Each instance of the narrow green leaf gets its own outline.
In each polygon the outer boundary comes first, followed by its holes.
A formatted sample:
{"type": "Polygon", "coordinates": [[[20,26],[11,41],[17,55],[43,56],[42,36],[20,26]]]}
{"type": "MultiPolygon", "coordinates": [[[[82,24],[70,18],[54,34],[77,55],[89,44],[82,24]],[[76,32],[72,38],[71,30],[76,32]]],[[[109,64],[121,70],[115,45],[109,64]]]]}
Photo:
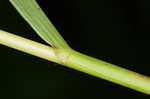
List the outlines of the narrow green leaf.
{"type": "Polygon", "coordinates": [[[69,46],[63,38],[56,29],[44,13],[38,4],[35,0],[10,0],[10,1],[12,4],[17,10],[21,15],[30,25],[38,34],[39,36],[49,44],[54,47],[59,48],[64,48],[62,49],[70,48],[69,46]]]}

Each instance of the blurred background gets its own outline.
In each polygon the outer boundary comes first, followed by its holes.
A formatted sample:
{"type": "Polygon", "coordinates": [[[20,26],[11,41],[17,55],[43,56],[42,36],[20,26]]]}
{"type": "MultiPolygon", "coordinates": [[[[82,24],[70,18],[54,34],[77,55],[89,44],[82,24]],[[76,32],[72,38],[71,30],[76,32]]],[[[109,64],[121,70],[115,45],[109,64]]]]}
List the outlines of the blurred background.
{"type": "MultiPolygon", "coordinates": [[[[109,62],[145,75],[150,76],[150,62],[149,64],[150,49],[149,45],[150,41],[149,35],[150,31],[150,16],[149,12],[150,8],[150,0],[82,0],[37,0],[40,5],[50,19],[64,38],[70,44],[72,48],[78,51],[105,61],[109,62]]],[[[142,96],[142,99],[149,96],[121,86],[89,75],[78,71],[67,68],[52,62],[47,61],[31,55],[0,45],[0,97],[10,98],[21,99],[33,98],[52,99],[96,99],[109,98],[109,99],[126,97],[127,98],[136,98],[142,96]]],[[[8,0],[0,0],[0,29],[2,29],[9,32],[41,43],[46,44],[33,30],[23,19],[11,5],[8,0]]]]}

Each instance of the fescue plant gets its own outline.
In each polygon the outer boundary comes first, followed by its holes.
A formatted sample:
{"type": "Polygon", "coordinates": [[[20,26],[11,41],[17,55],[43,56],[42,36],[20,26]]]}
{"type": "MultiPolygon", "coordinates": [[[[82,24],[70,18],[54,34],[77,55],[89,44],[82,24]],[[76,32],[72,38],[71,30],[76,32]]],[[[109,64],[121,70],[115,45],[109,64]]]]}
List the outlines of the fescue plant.
{"type": "Polygon", "coordinates": [[[41,44],[37,42],[12,34],[2,30],[0,30],[0,44],[2,44],[10,47],[39,57],[45,59],[49,61],[55,62],[62,65],[82,72],[87,73],[96,77],[107,80],[114,83],[124,86],[143,93],[148,94],[150,95],[150,78],[141,74],[128,70],[112,64],[103,61],[83,54],[72,49],[63,38],[56,29],[51,22],[46,16],[40,7],[35,0],[9,0],[12,4],[20,14],[29,24],[36,32],[41,38],[49,44],[49,46],[41,44]]]}

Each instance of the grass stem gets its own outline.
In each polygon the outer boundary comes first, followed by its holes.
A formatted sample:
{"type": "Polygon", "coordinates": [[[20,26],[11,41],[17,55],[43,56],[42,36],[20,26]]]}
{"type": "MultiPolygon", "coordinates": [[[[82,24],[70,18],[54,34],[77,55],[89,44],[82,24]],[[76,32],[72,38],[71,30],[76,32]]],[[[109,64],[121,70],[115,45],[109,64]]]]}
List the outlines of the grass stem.
{"type": "Polygon", "coordinates": [[[150,95],[150,78],[132,71],[125,69],[120,67],[103,61],[86,55],[82,54],[71,49],[66,50],[62,49],[61,50],[59,49],[54,48],[38,43],[31,40],[26,39],[7,32],[0,30],[0,44],[2,44],[15,49],[31,54],[47,60],[61,64],[67,66],[67,67],[75,69],[79,71],[84,72],[97,77],[100,78],[107,80],[126,87],[145,93],[150,95]]]}

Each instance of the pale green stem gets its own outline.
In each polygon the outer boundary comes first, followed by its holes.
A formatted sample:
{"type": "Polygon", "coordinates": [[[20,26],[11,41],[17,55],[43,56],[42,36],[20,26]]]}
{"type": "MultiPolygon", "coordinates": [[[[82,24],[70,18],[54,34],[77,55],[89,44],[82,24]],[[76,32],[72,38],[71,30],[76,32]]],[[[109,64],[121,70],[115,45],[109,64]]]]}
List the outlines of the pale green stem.
{"type": "Polygon", "coordinates": [[[52,49],[51,47],[38,43],[28,39],[23,38],[19,36],[13,35],[15,34],[8,33],[4,31],[0,30],[0,44],[2,44],[15,49],[20,50],[27,53],[40,57],[44,59],[49,60],[54,62],[58,62],[58,61],[54,53],[53,47],[52,49]]]}
{"type": "Polygon", "coordinates": [[[80,53],[73,50],[61,50],[53,48],[24,38],[11,34],[1,30],[0,33],[0,44],[2,44],[16,49],[33,55],[40,57],[47,60],[51,61],[67,66],[67,67],[75,69],[103,79],[113,82],[138,91],[150,95],[150,78],[140,74],[134,72],[117,66],[94,58],[80,53]]]}

